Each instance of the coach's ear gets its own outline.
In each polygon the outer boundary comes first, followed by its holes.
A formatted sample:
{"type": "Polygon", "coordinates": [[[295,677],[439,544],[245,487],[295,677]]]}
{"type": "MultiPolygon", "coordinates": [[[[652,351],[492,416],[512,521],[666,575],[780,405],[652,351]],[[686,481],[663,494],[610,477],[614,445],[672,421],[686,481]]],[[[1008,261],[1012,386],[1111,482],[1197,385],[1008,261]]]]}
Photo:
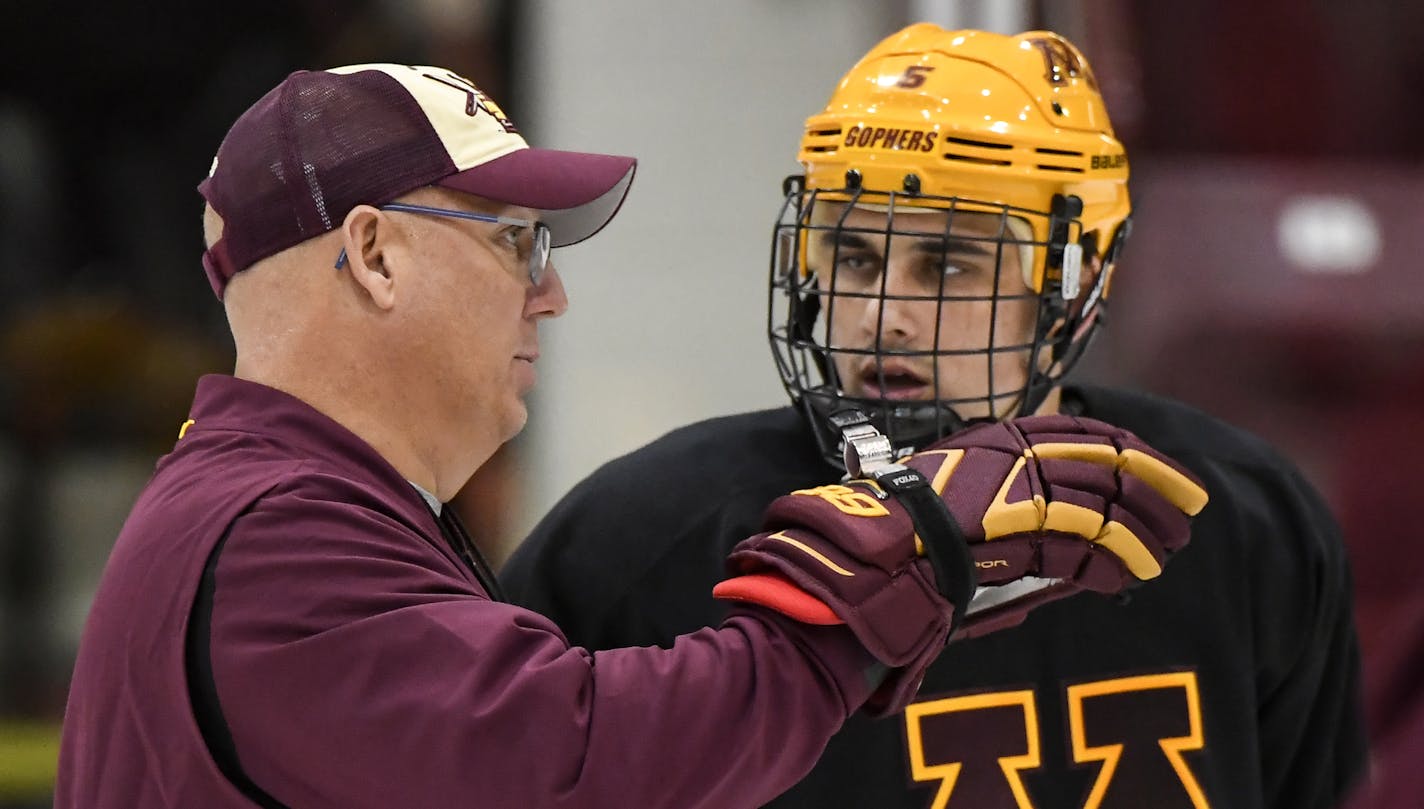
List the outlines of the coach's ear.
{"type": "Polygon", "coordinates": [[[394,306],[396,297],[395,280],[387,265],[386,242],[396,236],[394,224],[377,208],[367,205],[358,205],[348,213],[340,229],[344,251],[345,267],[355,285],[377,309],[388,310],[394,306]]]}
{"type": "Polygon", "coordinates": [[[224,220],[210,204],[205,204],[203,213],[204,247],[211,249],[222,237],[224,230],[224,220]]]}

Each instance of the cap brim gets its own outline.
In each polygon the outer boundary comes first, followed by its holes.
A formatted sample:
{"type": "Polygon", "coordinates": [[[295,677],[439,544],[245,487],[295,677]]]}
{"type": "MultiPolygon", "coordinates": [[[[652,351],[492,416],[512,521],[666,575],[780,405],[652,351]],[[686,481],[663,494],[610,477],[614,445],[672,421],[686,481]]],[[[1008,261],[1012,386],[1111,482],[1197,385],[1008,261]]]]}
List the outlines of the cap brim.
{"type": "Polygon", "coordinates": [[[438,185],[493,200],[538,210],[550,230],[551,244],[557,248],[586,240],[603,228],[619,210],[633,179],[637,161],[632,157],[531,148],[519,150],[437,181],[438,185]]]}

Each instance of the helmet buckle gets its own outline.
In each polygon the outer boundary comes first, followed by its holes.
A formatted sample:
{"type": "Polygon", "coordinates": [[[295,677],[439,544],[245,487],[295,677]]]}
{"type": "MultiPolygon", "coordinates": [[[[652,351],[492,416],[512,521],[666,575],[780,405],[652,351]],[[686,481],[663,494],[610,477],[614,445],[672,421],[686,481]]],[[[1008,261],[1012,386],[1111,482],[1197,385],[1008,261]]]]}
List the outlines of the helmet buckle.
{"type": "Polygon", "coordinates": [[[894,450],[889,438],[878,431],[865,413],[859,410],[851,409],[834,412],[828,418],[833,428],[837,428],[841,431],[844,468],[850,478],[858,478],[892,462],[894,450]]]}

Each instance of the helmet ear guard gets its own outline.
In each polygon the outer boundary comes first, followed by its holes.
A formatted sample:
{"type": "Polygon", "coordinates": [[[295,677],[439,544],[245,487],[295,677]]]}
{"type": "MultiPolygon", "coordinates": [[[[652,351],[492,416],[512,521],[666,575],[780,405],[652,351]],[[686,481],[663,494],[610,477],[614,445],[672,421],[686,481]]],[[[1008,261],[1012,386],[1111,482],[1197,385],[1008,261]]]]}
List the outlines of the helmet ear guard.
{"type": "Polygon", "coordinates": [[[1050,202],[1049,235],[1045,258],[1044,293],[1056,286],[1062,300],[1068,301],[1076,298],[1080,290],[1082,259],[1083,250],[1079,239],[1072,239],[1073,226],[1082,215],[1083,203],[1079,197],[1054,194],[1050,202]]]}

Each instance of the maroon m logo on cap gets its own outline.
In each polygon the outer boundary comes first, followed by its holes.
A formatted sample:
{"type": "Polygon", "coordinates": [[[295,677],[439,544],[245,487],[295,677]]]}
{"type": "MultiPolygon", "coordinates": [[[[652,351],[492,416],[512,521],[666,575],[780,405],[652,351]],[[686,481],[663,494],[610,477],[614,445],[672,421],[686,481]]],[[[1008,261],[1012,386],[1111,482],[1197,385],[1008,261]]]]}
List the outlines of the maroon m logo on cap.
{"type": "Polygon", "coordinates": [[[471,117],[478,115],[481,110],[494,117],[504,131],[508,133],[517,133],[518,129],[498,105],[469,80],[448,71],[443,77],[422,72],[423,77],[457,90],[466,95],[465,114],[471,117]]]}

